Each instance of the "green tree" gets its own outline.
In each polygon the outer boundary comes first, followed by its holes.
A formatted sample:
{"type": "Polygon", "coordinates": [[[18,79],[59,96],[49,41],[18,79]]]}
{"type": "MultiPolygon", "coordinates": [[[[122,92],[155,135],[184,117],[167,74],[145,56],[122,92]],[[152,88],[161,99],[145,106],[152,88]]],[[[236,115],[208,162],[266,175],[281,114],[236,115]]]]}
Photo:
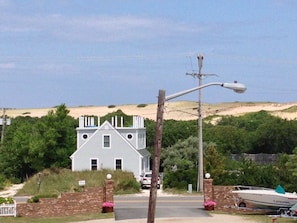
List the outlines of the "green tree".
{"type": "Polygon", "coordinates": [[[16,181],[24,179],[34,171],[31,165],[31,156],[29,152],[30,148],[29,145],[31,140],[30,136],[34,134],[34,129],[33,127],[37,120],[36,118],[26,117],[18,117],[12,120],[12,124],[6,128],[4,144],[0,151],[0,168],[2,169],[2,173],[9,179],[16,180],[16,181]]]}
{"type": "Polygon", "coordinates": [[[222,183],[224,178],[223,177],[226,171],[225,168],[225,162],[226,158],[217,151],[215,143],[208,143],[204,148],[204,173],[210,173],[211,177],[214,179],[214,184],[218,184],[222,183]]]}
{"type": "MultiPolygon", "coordinates": [[[[133,116],[126,115],[123,111],[119,109],[120,110],[114,111],[116,112],[109,113],[106,115],[102,117],[101,118],[101,123],[102,123],[107,120],[108,121],[111,123],[112,118],[113,118],[117,117],[118,119],[123,118],[123,124],[125,127],[130,126],[134,125],[133,124],[133,116]]],[[[120,124],[120,120],[118,120],[118,125],[120,124]]]]}
{"type": "Polygon", "coordinates": [[[293,149],[297,146],[297,137],[296,139],[297,130],[296,121],[289,121],[283,120],[279,118],[272,118],[259,126],[255,132],[255,137],[252,143],[253,148],[252,153],[259,153],[259,152],[272,154],[273,153],[292,153],[293,149]]]}
{"type": "Polygon", "coordinates": [[[207,128],[207,132],[204,135],[204,141],[212,142],[216,142],[218,150],[222,152],[223,153],[242,153],[247,152],[248,148],[249,148],[248,143],[246,139],[247,132],[245,130],[237,128],[237,127],[229,125],[224,126],[220,125],[216,126],[212,126],[211,128],[207,128]]]}
{"type": "Polygon", "coordinates": [[[293,150],[293,154],[289,156],[286,156],[287,160],[285,164],[285,169],[284,167],[281,171],[283,172],[280,174],[284,174],[287,177],[285,181],[286,182],[290,182],[289,184],[285,185],[287,190],[293,191],[297,191],[296,180],[297,182],[297,147],[293,150]],[[284,171],[285,170],[287,171],[284,171]]]}
{"type": "Polygon", "coordinates": [[[69,156],[75,151],[76,145],[76,134],[75,129],[77,125],[77,121],[75,119],[68,115],[69,112],[64,104],[56,108],[56,111],[50,111],[47,116],[40,118],[22,117],[18,117],[12,120],[12,124],[7,127],[4,144],[0,151],[0,167],[7,178],[13,179],[14,178],[22,180],[31,175],[48,167],[70,167],[70,160],[69,156]]]}
{"type": "Polygon", "coordinates": [[[50,111],[47,116],[43,117],[38,124],[39,134],[40,143],[38,143],[41,147],[39,151],[41,157],[42,155],[45,167],[45,168],[52,167],[70,167],[70,161],[69,156],[75,151],[76,145],[76,133],[75,129],[77,126],[77,121],[69,115],[69,111],[64,104],[57,107],[56,111],[50,111]]]}
{"type": "Polygon", "coordinates": [[[187,139],[183,141],[179,140],[176,144],[167,148],[163,149],[161,156],[162,161],[163,159],[163,164],[162,164],[165,170],[187,169],[197,168],[198,148],[197,149],[198,142],[197,137],[192,136],[187,139]]]}

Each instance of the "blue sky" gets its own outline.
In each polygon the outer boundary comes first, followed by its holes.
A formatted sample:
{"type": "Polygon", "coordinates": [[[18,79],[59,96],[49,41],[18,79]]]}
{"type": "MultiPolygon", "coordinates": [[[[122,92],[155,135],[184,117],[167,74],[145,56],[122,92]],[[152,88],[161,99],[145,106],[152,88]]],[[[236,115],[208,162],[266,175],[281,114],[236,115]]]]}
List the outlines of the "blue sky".
{"type": "MultiPolygon", "coordinates": [[[[245,84],[248,89],[244,94],[237,94],[232,91],[215,86],[208,87],[202,90],[204,103],[214,103],[240,101],[259,102],[297,102],[297,2],[293,0],[210,0],[206,1],[194,0],[179,1],[175,0],[150,1],[146,0],[105,1],[95,0],[13,0],[0,0],[0,88],[1,94],[0,107],[13,108],[28,108],[51,107],[65,103],[67,107],[92,105],[96,106],[130,104],[156,103],[159,89],[165,90],[167,95],[198,86],[198,80],[185,74],[189,72],[198,72],[197,55],[201,53],[204,57],[202,73],[219,75],[204,78],[202,83],[217,82],[230,82],[237,81],[245,84]]],[[[174,100],[197,100],[199,92],[194,92],[174,100]]]]}

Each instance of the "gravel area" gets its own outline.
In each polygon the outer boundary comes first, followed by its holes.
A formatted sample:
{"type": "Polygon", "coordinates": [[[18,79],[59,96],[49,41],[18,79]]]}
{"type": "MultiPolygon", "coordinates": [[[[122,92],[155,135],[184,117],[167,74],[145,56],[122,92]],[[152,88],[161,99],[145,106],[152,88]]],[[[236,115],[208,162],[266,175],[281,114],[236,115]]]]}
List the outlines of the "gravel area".
{"type": "Polygon", "coordinates": [[[8,188],[6,188],[2,191],[0,191],[0,197],[13,197],[17,192],[19,190],[23,187],[24,184],[14,184],[8,188]]]}

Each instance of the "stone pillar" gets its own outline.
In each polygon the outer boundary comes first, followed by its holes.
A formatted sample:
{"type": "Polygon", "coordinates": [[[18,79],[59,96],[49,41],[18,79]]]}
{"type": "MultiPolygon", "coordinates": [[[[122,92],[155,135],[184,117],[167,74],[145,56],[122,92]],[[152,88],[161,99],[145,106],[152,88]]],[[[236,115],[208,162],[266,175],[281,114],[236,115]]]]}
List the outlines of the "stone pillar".
{"type": "Polygon", "coordinates": [[[105,180],[104,193],[104,202],[112,202],[113,204],[114,200],[114,196],[113,198],[114,192],[114,181],[112,180],[105,180]]]}
{"type": "Polygon", "coordinates": [[[210,200],[214,201],[214,192],[213,183],[213,179],[204,179],[203,184],[204,182],[204,201],[208,201],[210,200]]]}

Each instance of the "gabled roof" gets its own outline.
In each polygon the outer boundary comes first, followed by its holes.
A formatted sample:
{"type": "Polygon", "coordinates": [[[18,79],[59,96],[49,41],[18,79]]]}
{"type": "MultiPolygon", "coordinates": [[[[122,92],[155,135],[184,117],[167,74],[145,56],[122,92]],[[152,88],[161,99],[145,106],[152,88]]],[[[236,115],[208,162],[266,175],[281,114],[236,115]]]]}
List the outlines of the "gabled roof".
{"type": "Polygon", "coordinates": [[[109,121],[106,120],[103,124],[99,127],[98,128],[91,137],[74,152],[70,157],[72,159],[75,154],[76,153],[81,149],[84,147],[85,143],[86,143],[93,138],[96,134],[96,132],[97,132],[103,129],[113,129],[118,136],[124,140],[130,147],[131,148],[141,156],[146,157],[146,156],[150,156],[150,154],[147,149],[144,149],[138,150],[133,146],[132,146],[130,142],[121,135],[115,127],[111,125],[109,121]]]}

